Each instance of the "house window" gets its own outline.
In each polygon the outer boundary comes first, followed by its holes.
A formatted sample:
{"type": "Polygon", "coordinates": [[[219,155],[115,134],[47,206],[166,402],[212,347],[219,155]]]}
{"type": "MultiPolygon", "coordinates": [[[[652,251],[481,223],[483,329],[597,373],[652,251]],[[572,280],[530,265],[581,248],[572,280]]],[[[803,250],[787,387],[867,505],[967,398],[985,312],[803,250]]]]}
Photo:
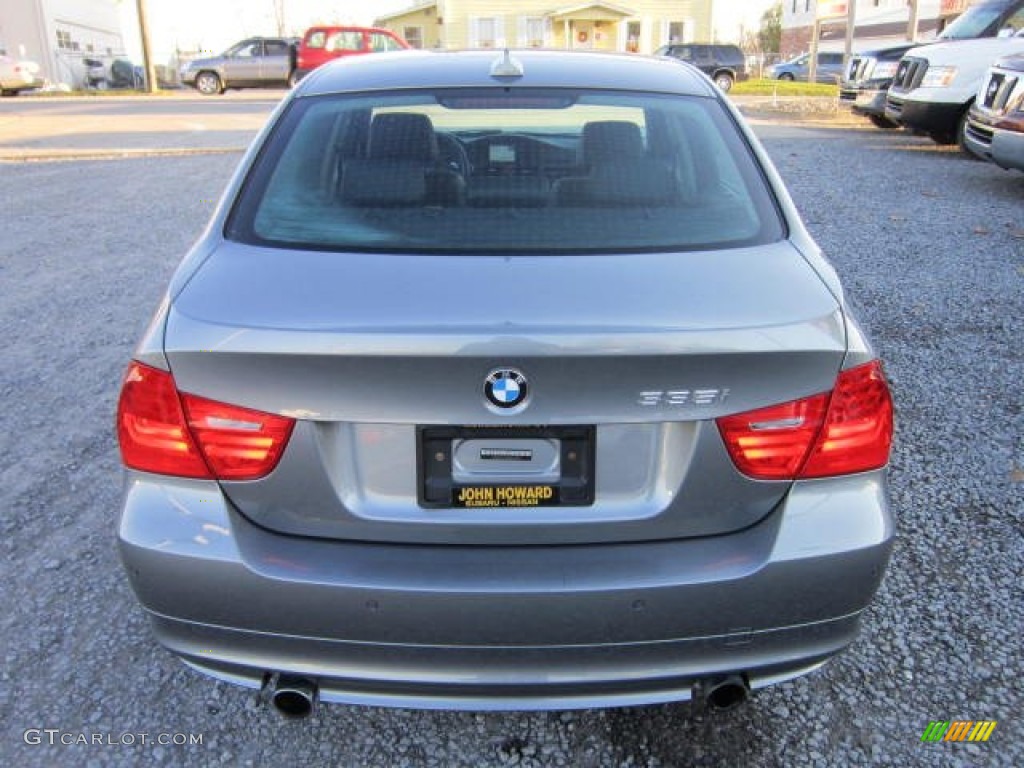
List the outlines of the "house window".
{"type": "Polygon", "coordinates": [[[407,26],[403,28],[402,35],[412,48],[421,49],[424,47],[423,42],[423,28],[418,26],[407,26]]]}
{"type": "Polygon", "coordinates": [[[641,22],[637,21],[629,21],[626,25],[626,51],[636,53],[640,50],[641,26],[641,22]]]}
{"type": "Polygon", "coordinates": [[[70,50],[73,48],[70,33],[66,30],[57,29],[56,33],[58,48],[64,50],[70,50]]]}
{"type": "Polygon", "coordinates": [[[487,48],[495,46],[496,29],[495,18],[485,18],[479,20],[478,33],[478,38],[477,42],[478,46],[487,48]]]}
{"type": "Polygon", "coordinates": [[[523,47],[539,48],[545,46],[545,20],[541,17],[521,17],[519,20],[519,37],[518,44],[523,47]]]}
{"type": "Polygon", "coordinates": [[[492,48],[504,46],[504,35],[502,19],[498,17],[481,17],[470,19],[470,48],[492,48]]]}
{"type": "Polygon", "coordinates": [[[684,42],[685,23],[680,21],[670,21],[668,27],[668,43],[679,43],[684,42]]]}

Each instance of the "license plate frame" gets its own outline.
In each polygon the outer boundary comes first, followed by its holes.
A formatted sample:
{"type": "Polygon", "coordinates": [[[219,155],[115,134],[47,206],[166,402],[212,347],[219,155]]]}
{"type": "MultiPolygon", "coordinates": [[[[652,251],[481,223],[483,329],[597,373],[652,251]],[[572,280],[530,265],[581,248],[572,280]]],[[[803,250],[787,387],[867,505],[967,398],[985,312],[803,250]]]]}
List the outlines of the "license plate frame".
{"type": "Polygon", "coordinates": [[[419,505],[429,509],[454,509],[564,507],[588,507],[594,503],[596,428],[590,425],[563,426],[421,426],[417,428],[417,489],[419,505]],[[518,440],[523,439],[558,440],[560,454],[560,475],[557,481],[533,483],[517,478],[504,482],[465,483],[453,479],[452,455],[456,441],[485,440],[500,448],[502,440],[518,440]]]}

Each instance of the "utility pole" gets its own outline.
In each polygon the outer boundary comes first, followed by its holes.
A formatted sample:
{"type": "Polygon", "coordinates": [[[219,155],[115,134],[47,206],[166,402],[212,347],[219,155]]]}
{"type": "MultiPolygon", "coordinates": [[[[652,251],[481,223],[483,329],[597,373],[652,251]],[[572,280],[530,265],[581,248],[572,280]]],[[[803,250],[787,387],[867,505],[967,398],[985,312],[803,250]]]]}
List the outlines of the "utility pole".
{"type": "Polygon", "coordinates": [[[158,89],[154,64],[152,60],[148,26],[146,11],[146,0],[136,0],[138,20],[141,39],[144,67],[146,75],[146,86],[145,90],[149,93],[156,93],[158,89]]]}
{"type": "Polygon", "coordinates": [[[909,10],[909,17],[907,31],[907,39],[911,41],[916,40],[918,32],[919,16],[919,0],[908,0],[909,10]]]}
{"type": "Polygon", "coordinates": [[[856,18],[856,8],[857,4],[856,0],[848,0],[847,7],[846,31],[844,53],[844,67],[848,66],[852,57],[856,18]]]}
{"type": "Polygon", "coordinates": [[[821,30],[821,21],[816,17],[813,22],[813,28],[809,54],[808,71],[808,82],[812,84],[816,82],[819,41],[821,30]]]}
{"type": "Polygon", "coordinates": [[[277,35],[284,38],[286,31],[285,4],[285,0],[274,0],[273,3],[274,14],[277,31],[277,35]]]}

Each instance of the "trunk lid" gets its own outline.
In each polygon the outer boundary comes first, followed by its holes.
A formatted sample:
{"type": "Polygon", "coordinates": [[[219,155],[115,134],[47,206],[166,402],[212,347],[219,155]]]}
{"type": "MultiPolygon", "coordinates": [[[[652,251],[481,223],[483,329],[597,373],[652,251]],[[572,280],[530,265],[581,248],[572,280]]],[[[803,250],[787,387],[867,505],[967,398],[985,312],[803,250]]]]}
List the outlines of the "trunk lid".
{"type": "Polygon", "coordinates": [[[751,481],[738,473],[726,454],[713,418],[831,389],[845,352],[845,328],[837,301],[794,247],[786,241],[767,247],[706,252],[528,257],[359,254],[272,250],[224,243],[203,264],[172,303],[166,330],[166,353],[180,391],[297,418],[299,422],[279,467],[263,480],[222,485],[241,512],[266,527],[286,533],[360,540],[501,545],[622,541],[716,534],[748,526],[769,512],[783,498],[789,483],[751,481]],[[424,428],[478,427],[451,446],[461,472],[477,471],[468,455],[498,457],[493,482],[547,482],[558,469],[559,428],[592,426],[594,499],[588,506],[440,507],[422,504],[424,428]],[[513,367],[528,379],[530,395],[525,407],[505,412],[488,403],[482,388],[490,372],[513,367]],[[544,465],[517,477],[516,451],[529,451],[544,465]]]}

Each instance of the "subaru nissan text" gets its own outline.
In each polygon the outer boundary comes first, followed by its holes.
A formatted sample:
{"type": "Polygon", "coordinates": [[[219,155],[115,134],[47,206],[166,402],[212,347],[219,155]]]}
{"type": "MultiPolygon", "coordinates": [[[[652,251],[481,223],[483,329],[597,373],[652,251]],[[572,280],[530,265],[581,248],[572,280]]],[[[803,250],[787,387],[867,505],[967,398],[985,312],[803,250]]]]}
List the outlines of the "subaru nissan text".
{"type": "Polygon", "coordinates": [[[763,148],[721,92],[697,69],[674,60],[580,52],[405,52],[353,58],[316,69],[285,99],[241,163],[207,229],[179,267],[124,376],[116,425],[127,480],[117,536],[128,577],[162,644],[194,668],[220,679],[259,689],[286,714],[306,715],[317,701],[461,709],[555,709],[631,705],[696,698],[718,708],[740,703],[749,691],[811,672],[850,644],[886,570],[894,535],[885,479],[893,429],[892,403],[880,362],[850,309],[833,269],[812,240],[763,148]]]}

